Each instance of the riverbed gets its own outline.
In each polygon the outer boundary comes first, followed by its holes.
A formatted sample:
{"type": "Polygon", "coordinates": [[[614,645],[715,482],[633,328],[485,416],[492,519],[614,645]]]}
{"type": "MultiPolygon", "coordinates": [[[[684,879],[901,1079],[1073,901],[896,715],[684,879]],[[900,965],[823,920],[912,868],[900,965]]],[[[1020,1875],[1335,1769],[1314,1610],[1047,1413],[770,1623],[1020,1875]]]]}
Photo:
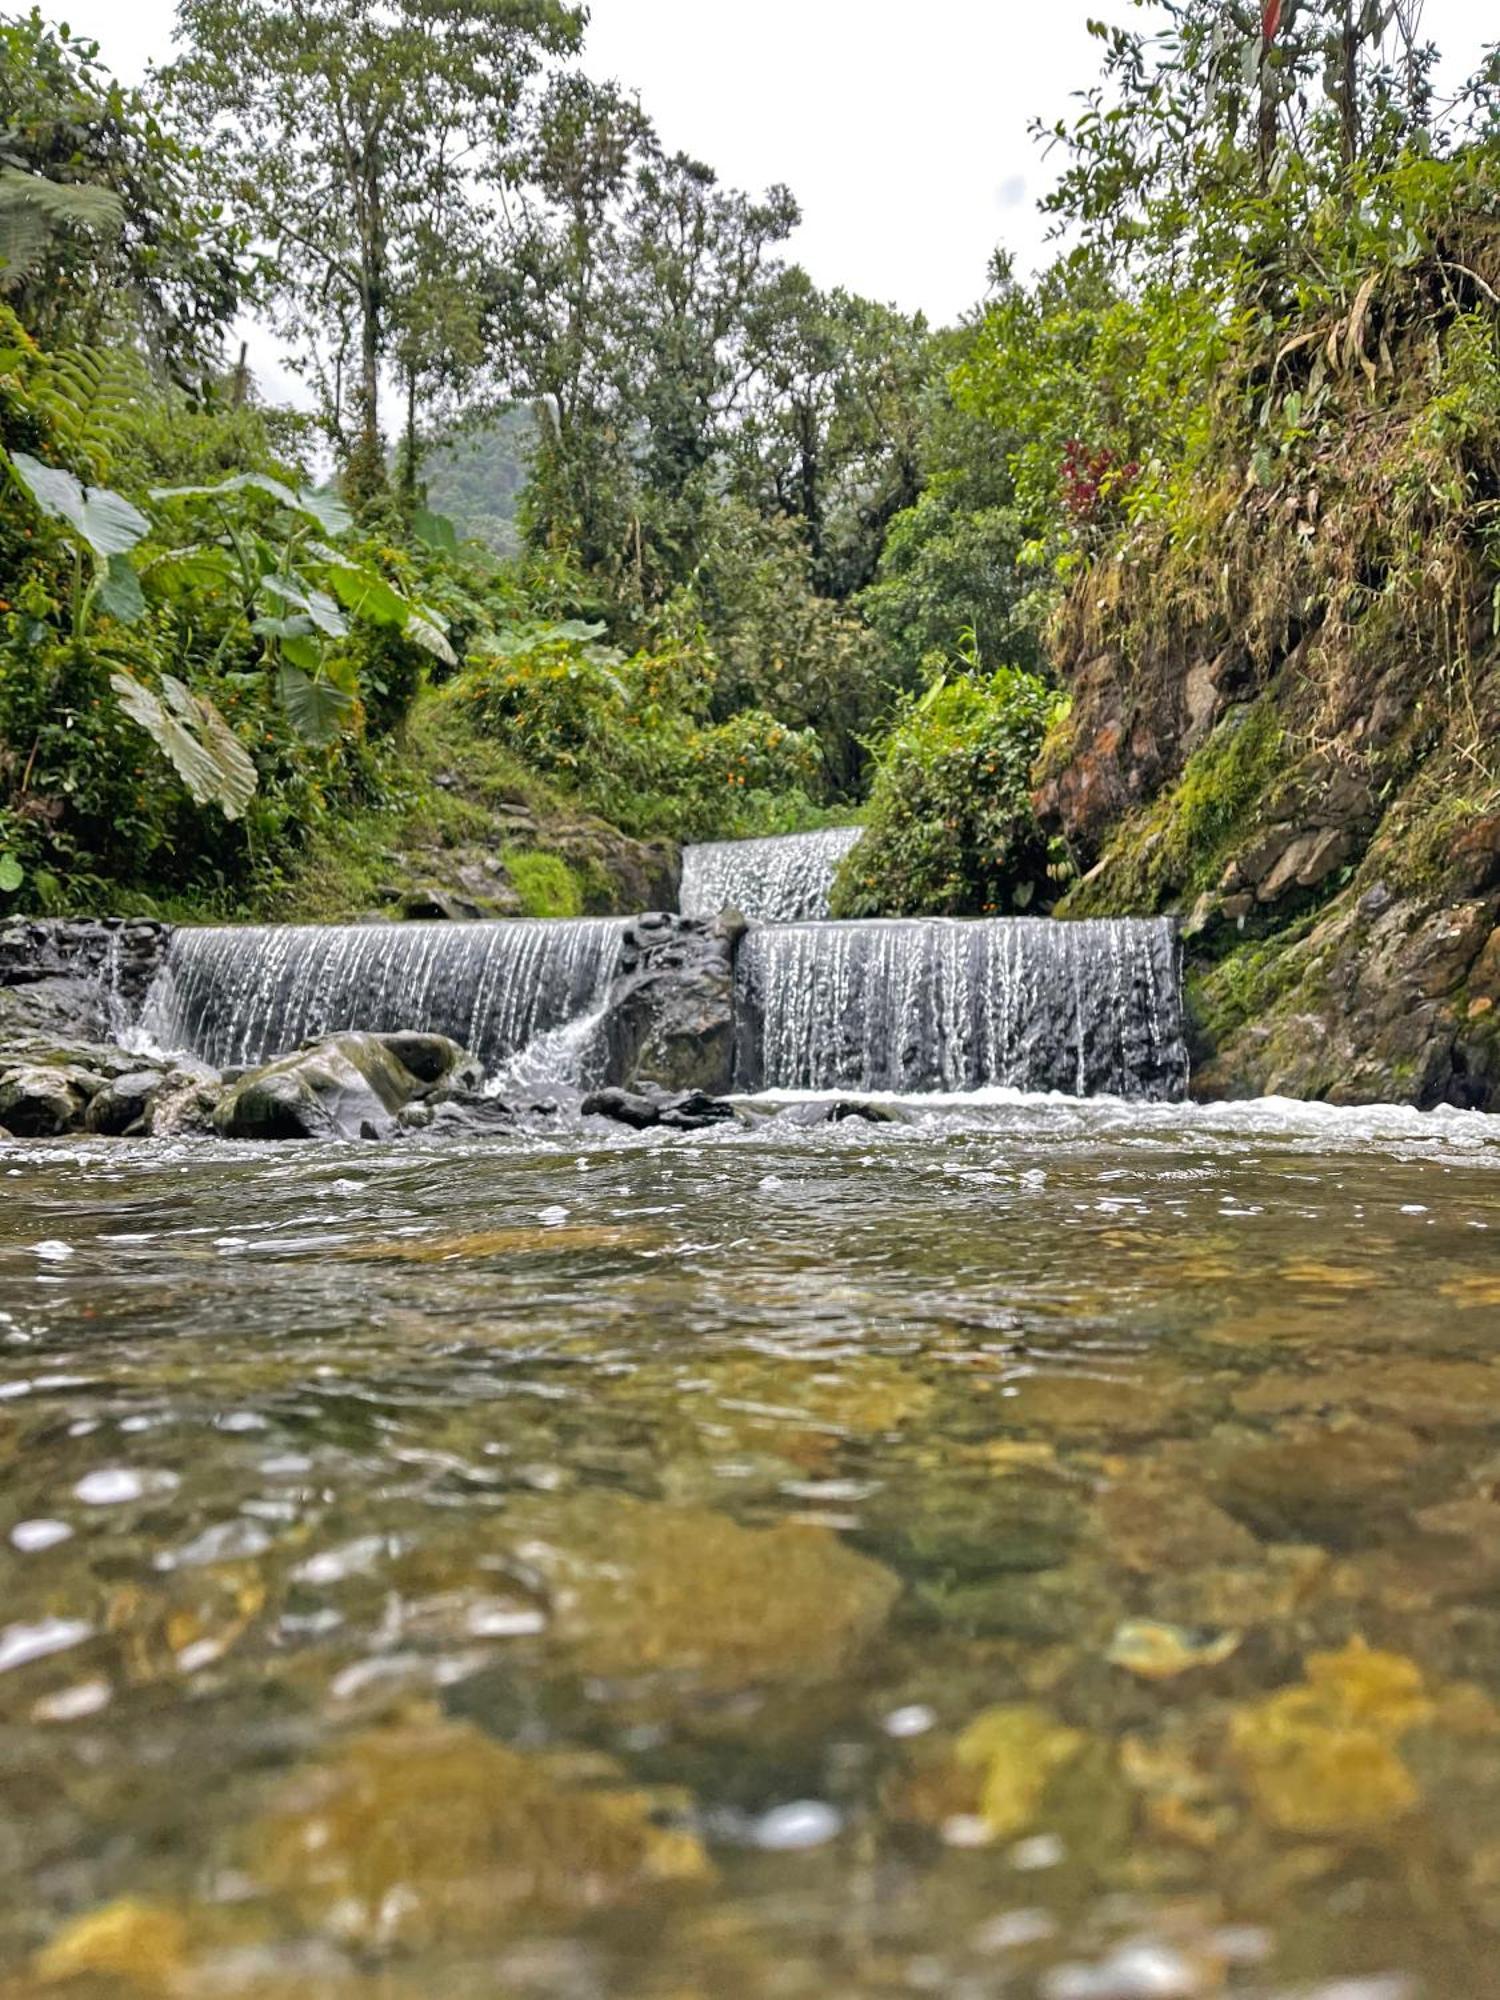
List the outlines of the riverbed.
{"type": "Polygon", "coordinates": [[[1500,1985],[1500,1135],[1484,1118],[1302,1106],[1162,1107],[993,1095],[906,1107],[906,1123],[800,1127],[752,1106],[752,1127],[639,1138],[583,1128],[467,1143],[265,1148],[166,1142],[0,1145],[0,1741],[0,1991],[368,2000],[874,2000],[874,1996],[1457,2000],[1500,1985]]]}

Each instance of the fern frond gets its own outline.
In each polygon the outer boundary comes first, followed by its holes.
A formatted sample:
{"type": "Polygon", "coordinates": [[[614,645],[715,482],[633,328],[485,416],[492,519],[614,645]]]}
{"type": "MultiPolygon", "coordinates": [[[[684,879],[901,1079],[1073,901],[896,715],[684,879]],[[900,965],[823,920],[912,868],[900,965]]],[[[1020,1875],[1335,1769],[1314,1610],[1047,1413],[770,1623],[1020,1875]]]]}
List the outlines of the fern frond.
{"type": "Polygon", "coordinates": [[[112,461],[121,448],[151,388],[143,359],[129,346],[105,348],[77,348],[42,357],[29,385],[32,402],[50,423],[59,446],[68,459],[88,469],[96,481],[107,480],[112,461]]]}
{"type": "Polygon", "coordinates": [[[61,235],[74,228],[98,236],[112,235],[121,228],[125,216],[121,199],[111,191],[98,185],[61,183],[12,167],[0,167],[0,291],[10,291],[26,279],[61,235]]]}

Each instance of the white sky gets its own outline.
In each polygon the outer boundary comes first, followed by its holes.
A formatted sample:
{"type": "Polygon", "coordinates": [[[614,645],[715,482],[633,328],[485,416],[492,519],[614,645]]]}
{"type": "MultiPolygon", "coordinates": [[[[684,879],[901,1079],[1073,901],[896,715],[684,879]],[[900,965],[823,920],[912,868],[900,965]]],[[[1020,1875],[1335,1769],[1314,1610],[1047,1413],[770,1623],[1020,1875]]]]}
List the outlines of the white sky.
{"type": "MultiPolygon", "coordinates": [[[[789,250],[823,286],[841,285],[946,323],[980,297],[992,248],[1004,242],[1026,272],[1044,257],[1044,224],[1034,206],[1051,172],[1027,129],[1034,115],[1054,120],[1097,74],[1100,46],[1086,35],[1086,17],[1139,18],[1124,0],[931,0],[623,0],[593,0],[584,67],[636,89],[665,142],[707,159],[725,182],[758,192],[777,180],[790,184],[806,217],[789,250]]],[[[41,0],[44,12],[99,40],[104,61],[127,80],[170,54],[174,0],[41,0]]],[[[1500,35],[1495,0],[1427,0],[1423,29],[1446,52],[1445,79],[1456,81],[1475,68],[1484,41],[1500,35]]]]}

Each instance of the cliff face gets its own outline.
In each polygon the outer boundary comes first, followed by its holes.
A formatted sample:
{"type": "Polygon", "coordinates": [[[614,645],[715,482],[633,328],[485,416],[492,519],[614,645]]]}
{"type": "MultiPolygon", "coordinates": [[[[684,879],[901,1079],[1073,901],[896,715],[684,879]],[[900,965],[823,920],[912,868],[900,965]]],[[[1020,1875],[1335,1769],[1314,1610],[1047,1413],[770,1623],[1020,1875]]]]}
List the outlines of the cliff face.
{"type": "MultiPolygon", "coordinates": [[[[1276,451],[1229,425],[1219,468],[1198,482],[1191,519],[1125,529],[1084,575],[1057,624],[1056,655],[1073,707],[1042,753],[1035,801],[1045,827],[1065,839],[1079,873],[1059,914],[1177,911],[1183,918],[1200,1095],[1278,1093],[1348,1102],[1384,1100],[1500,1109],[1500,308],[1491,281],[1468,269],[1469,290],[1456,294],[1441,272],[1417,271],[1373,283],[1347,319],[1317,328],[1225,406],[1320,408],[1321,420],[1276,451]]],[[[1493,241],[1472,251],[1492,270],[1500,259],[1493,241]]]]}

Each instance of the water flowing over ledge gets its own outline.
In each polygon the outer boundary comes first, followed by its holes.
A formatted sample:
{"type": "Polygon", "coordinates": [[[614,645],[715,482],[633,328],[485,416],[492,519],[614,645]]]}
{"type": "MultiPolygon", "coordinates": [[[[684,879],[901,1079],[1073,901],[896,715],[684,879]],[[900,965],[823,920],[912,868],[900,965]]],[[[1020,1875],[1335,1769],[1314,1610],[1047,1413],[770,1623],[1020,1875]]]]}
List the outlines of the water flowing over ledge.
{"type": "Polygon", "coordinates": [[[601,918],[561,922],[541,919],[468,924],[422,923],[342,927],[257,926],[178,930],[142,1010],[139,1034],[162,1047],[191,1053],[219,1067],[263,1062],[325,1034],[352,1028],[387,1033],[414,1028],[450,1036],[495,1071],[538,1040],[601,1008],[618,968],[625,919],[601,918]]]}
{"type": "Polygon", "coordinates": [[[736,1002],[736,1082],[740,1089],[958,1091],[995,1087],[1169,1101],[1185,1097],[1188,1079],[1176,930],[1167,920],[1066,921],[1011,919],[971,922],[921,919],[770,927],[753,930],[739,948],[736,1002]]]}
{"type": "Polygon", "coordinates": [[[731,907],[752,921],[778,924],[827,918],[833,881],[839,864],[859,840],[862,828],[840,827],[803,834],[691,846],[684,850],[680,908],[685,916],[714,916],[731,907]]]}

